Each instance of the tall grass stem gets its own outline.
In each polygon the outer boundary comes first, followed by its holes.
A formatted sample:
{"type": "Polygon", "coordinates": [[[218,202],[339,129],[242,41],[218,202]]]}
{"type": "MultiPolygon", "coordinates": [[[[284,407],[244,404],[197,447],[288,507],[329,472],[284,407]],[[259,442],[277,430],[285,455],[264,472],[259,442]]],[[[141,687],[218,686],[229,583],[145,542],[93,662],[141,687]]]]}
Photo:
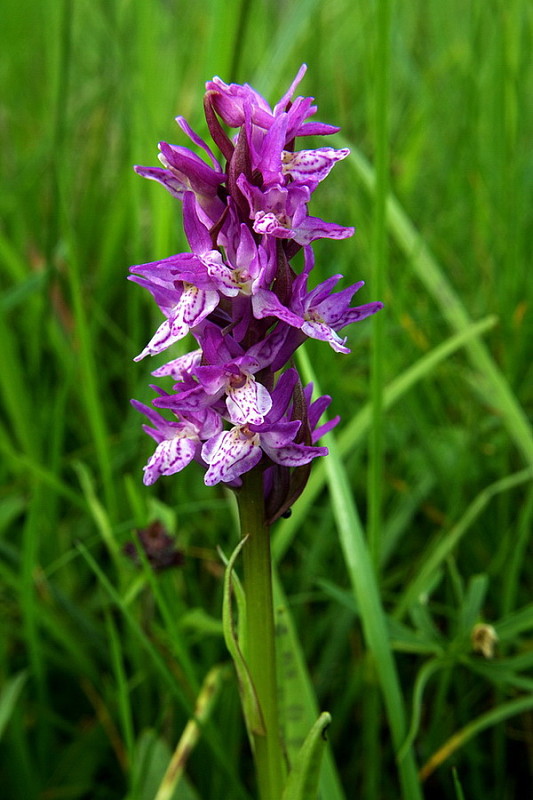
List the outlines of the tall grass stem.
{"type": "MultiPolygon", "coordinates": [[[[379,0],[377,7],[375,75],[374,137],[376,182],[372,239],[371,280],[371,296],[383,300],[385,295],[388,253],[386,211],[389,180],[388,107],[390,60],[389,48],[390,28],[390,0],[379,0]]],[[[370,552],[375,565],[379,565],[379,557],[382,523],[384,442],[383,437],[383,414],[385,314],[381,312],[372,318],[373,333],[371,340],[371,387],[372,421],[369,445],[368,502],[368,535],[370,552]]]]}

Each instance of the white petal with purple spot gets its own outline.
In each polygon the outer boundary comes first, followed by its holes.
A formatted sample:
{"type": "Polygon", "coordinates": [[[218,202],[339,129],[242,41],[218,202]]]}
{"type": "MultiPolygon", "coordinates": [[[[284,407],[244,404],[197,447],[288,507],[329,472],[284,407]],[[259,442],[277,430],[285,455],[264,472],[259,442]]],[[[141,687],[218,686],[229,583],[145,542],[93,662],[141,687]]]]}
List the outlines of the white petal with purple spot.
{"type": "Polygon", "coordinates": [[[159,443],[155,451],[144,468],[144,476],[143,481],[145,485],[151,485],[162,475],[170,475],[180,471],[191,462],[194,456],[196,448],[196,441],[178,435],[171,439],[166,439],[159,443]]]}
{"type": "Polygon", "coordinates": [[[198,349],[168,362],[152,372],[151,374],[156,377],[169,376],[176,380],[181,380],[184,374],[189,372],[192,368],[200,363],[202,354],[202,350],[198,349]]]}
{"type": "Polygon", "coordinates": [[[294,152],[282,151],[282,173],[289,176],[296,182],[305,182],[311,180],[317,183],[325,179],[335,164],[349,155],[349,149],[345,148],[337,150],[329,147],[325,147],[312,150],[305,150],[294,152]]]}
{"type": "Polygon", "coordinates": [[[278,217],[272,212],[259,211],[255,215],[253,226],[253,228],[256,233],[273,235],[279,238],[291,238],[292,234],[290,227],[282,225],[278,217]]]}
{"type": "Polygon", "coordinates": [[[335,352],[349,353],[350,349],[345,346],[346,336],[343,340],[330,326],[325,323],[321,323],[312,321],[305,321],[302,326],[301,329],[308,337],[328,342],[335,352]]]}
{"type": "Polygon", "coordinates": [[[164,350],[185,336],[188,331],[188,327],[182,332],[181,328],[174,329],[172,319],[165,319],[156,331],[154,335],[145,348],[139,355],[134,358],[134,361],[140,361],[148,355],[155,355],[164,350]]]}
{"type": "Polygon", "coordinates": [[[225,431],[209,440],[204,445],[202,449],[202,458],[210,465],[203,480],[208,487],[221,482],[230,482],[255,466],[261,458],[262,454],[259,434],[248,431],[245,426],[237,426],[229,431],[225,431]]]}
{"type": "Polygon", "coordinates": [[[264,422],[264,417],[272,407],[272,399],[267,389],[261,384],[256,381],[250,374],[241,386],[234,387],[230,385],[227,390],[228,397],[226,403],[230,420],[236,424],[260,424],[264,422]]]}
{"type": "Polygon", "coordinates": [[[184,290],[180,302],[180,315],[184,323],[190,327],[194,327],[216,308],[219,299],[217,291],[200,289],[190,284],[184,284],[184,290]]]}

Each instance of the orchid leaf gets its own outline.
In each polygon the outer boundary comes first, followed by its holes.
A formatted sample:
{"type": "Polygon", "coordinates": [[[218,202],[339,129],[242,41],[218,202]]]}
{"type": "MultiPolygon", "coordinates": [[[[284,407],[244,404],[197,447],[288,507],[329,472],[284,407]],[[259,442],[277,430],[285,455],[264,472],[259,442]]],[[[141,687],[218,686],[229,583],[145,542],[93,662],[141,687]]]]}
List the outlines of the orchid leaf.
{"type": "Polygon", "coordinates": [[[224,637],[226,645],[234,663],[237,675],[243,710],[247,728],[249,734],[265,735],[265,727],[255,688],[245,659],[240,646],[232,611],[233,573],[234,565],[248,537],[244,537],[236,547],[229,560],[225,571],[223,597],[223,607],[222,616],[224,637]]]}
{"type": "MultiPolygon", "coordinates": [[[[319,713],[317,701],[311,677],[307,666],[297,630],[286,596],[275,569],[274,570],[274,585],[275,605],[277,610],[276,623],[276,637],[278,657],[278,667],[281,686],[280,697],[280,708],[285,749],[290,767],[294,765],[305,739],[310,726],[319,713]]],[[[344,800],[345,796],[331,751],[328,747],[323,757],[323,765],[320,775],[319,789],[321,800],[344,800]]]]}
{"type": "Polygon", "coordinates": [[[331,714],[323,712],[310,730],[294,763],[282,796],[282,800],[311,800],[317,796],[321,762],[326,744],[326,731],[331,722],[331,714]]]}

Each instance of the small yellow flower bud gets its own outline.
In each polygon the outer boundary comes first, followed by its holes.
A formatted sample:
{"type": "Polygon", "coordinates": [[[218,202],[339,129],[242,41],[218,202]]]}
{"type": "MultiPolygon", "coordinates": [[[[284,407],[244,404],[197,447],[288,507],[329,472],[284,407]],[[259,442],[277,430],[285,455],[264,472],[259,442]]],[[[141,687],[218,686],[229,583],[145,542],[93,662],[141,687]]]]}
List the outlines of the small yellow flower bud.
{"type": "Polygon", "coordinates": [[[474,652],[482,654],[487,660],[493,658],[495,645],[498,640],[497,633],[492,625],[484,623],[478,623],[472,628],[471,637],[472,648],[474,652]]]}

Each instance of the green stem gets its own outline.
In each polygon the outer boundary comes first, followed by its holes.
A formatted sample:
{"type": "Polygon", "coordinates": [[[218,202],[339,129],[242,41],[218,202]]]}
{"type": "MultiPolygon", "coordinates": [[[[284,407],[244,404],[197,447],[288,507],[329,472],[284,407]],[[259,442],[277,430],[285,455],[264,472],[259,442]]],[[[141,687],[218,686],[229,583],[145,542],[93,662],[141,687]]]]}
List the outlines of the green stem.
{"type": "Polygon", "coordinates": [[[243,549],[244,586],[246,598],[246,623],[247,631],[246,658],[264,720],[265,734],[253,733],[254,751],[260,800],[270,800],[281,797],[284,783],[284,762],[280,737],[276,669],[270,538],[269,530],[265,520],[262,475],[261,471],[254,469],[243,476],[243,484],[237,495],[238,500],[241,535],[249,537],[243,549]]]}

